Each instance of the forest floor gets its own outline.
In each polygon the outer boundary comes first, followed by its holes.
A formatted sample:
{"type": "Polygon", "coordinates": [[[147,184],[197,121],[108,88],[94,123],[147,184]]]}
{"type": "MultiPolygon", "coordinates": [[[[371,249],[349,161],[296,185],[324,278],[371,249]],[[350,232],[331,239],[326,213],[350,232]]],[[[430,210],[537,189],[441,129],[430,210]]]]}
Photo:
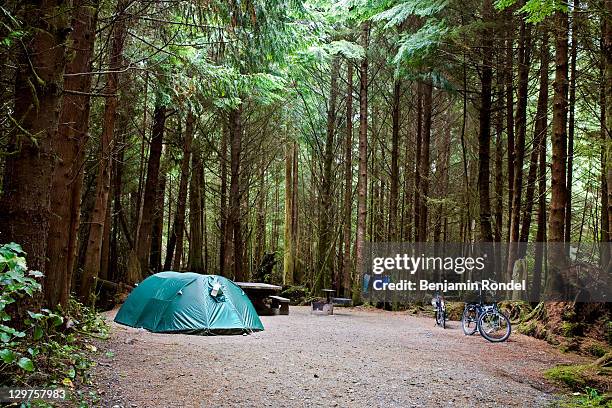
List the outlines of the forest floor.
{"type": "MultiPolygon", "coordinates": [[[[102,343],[93,377],[103,406],[150,407],[250,406],[325,407],[333,406],[348,407],[521,407],[554,406],[559,392],[543,378],[542,371],[559,363],[581,362],[580,357],[561,353],[543,341],[513,333],[508,342],[493,345],[477,335],[469,337],[463,335],[459,322],[449,322],[445,330],[434,326],[434,319],[409,315],[405,312],[385,312],[374,309],[336,309],[333,316],[311,315],[309,307],[291,307],[289,316],[262,317],[265,331],[246,336],[200,336],[156,334],[111,323],[111,339],[102,343]]],[[[117,310],[106,313],[109,323],[117,310]]]]}

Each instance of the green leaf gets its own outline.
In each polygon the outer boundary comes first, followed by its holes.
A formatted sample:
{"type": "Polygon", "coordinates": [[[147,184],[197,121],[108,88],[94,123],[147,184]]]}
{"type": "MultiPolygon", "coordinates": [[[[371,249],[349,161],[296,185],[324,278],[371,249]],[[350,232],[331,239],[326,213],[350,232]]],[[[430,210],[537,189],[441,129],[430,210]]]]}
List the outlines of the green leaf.
{"type": "Polygon", "coordinates": [[[23,358],[20,358],[17,364],[20,367],[24,370],[30,372],[34,371],[34,365],[31,359],[30,359],[26,357],[21,357],[23,358]]]}
{"type": "Polygon", "coordinates": [[[36,326],[34,330],[33,339],[35,340],[39,340],[43,335],[43,331],[41,327],[40,326],[36,326]]]}
{"type": "Polygon", "coordinates": [[[424,64],[425,60],[440,43],[448,31],[448,29],[443,21],[438,21],[434,19],[430,19],[416,33],[403,35],[399,43],[400,46],[396,55],[392,61],[396,64],[407,64],[411,66],[419,66],[424,64]]]}
{"type": "Polygon", "coordinates": [[[17,254],[21,254],[25,255],[26,254],[23,250],[20,245],[14,242],[12,242],[10,243],[6,244],[2,247],[17,254]]]}
{"type": "Polygon", "coordinates": [[[499,10],[503,10],[514,5],[516,2],[516,0],[499,0],[495,2],[495,8],[499,10]]]}
{"type": "Polygon", "coordinates": [[[428,1],[418,0],[406,0],[385,11],[378,14],[373,17],[373,21],[388,21],[384,28],[386,29],[400,25],[412,16],[426,17],[435,15],[444,9],[447,4],[447,0],[433,0],[428,1]]]}
{"type": "Polygon", "coordinates": [[[67,371],[67,375],[70,379],[74,379],[76,375],[76,372],[74,367],[69,367],[71,368],[67,371]]]}
{"type": "Polygon", "coordinates": [[[14,362],[17,357],[16,353],[9,349],[4,349],[0,350],[0,357],[4,363],[10,364],[10,363],[14,362]]]}
{"type": "Polygon", "coordinates": [[[360,60],[364,58],[365,54],[364,48],[360,45],[344,40],[340,40],[338,41],[334,41],[330,43],[325,47],[330,55],[341,55],[347,59],[356,60],[360,60]]]}
{"type": "Polygon", "coordinates": [[[16,331],[14,334],[15,337],[22,338],[26,336],[26,334],[25,333],[20,331],[16,331]]]}
{"type": "Polygon", "coordinates": [[[28,313],[30,317],[36,320],[39,320],[44,317],[44,315],[40,313],[34,313],[30,311],[26,312],[28,313]]]}
{"type": "Polygon", "coordinates": [[[49,316],[50,319],[53,326],[55,327],[59,326],[64,322],[63,317],[54,313],[50,313],[49,316]]]}

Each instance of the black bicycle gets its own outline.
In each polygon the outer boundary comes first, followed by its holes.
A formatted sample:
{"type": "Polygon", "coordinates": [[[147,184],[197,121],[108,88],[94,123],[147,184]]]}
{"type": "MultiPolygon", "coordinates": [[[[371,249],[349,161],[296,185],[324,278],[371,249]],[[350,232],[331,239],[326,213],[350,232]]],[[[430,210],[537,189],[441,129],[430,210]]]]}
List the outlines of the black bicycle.
{"type": "Polygon", "coordinates": [[[482,294],[479,290],[479,298],[478,302],[468,303],[465,306],[462,318],[462,328],[465,335],[473,335],[477,329],[485,339],[491,342],[502,342],[507,340],[511,333],[511,324],[509,318],[500,311],[496,302],[490,303],[483,302],[482,298],[482,294]]]}
{"type": "Polygon", "coordinates": [[[439,327],[445,328],[446,320],[446,315],[445,302],[443,297],[438,294],[436,294],[432,301],[432,305],[434,308],[435,317],[436,321],[436,325],[441,326],[439,327]]]}

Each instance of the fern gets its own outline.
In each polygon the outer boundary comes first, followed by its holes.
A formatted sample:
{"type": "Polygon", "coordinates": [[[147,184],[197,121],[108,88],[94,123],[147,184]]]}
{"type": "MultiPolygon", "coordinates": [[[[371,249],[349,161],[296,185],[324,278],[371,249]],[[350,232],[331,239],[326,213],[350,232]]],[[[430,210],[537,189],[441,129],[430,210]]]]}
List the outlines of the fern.
{"type": "Polygon", "coordinates": [[[409,17],[414,16],[427,17],[435,15],[443,10],[447,4],[447,0],[432,0],[431,2],[419,0],[407,0],[407,1],[400,3],[389,9],[374,16],[373,21],[387,21],[385,27],[386,29],[398,26],[405,22],[409,17]]]}
{"type": "Polygon", "coordinates": [[[355,43],[344,40],[340,40],[338,41],[334,41],[326,45],[327,52],[331,55],[340,55],[348,59],[355,60],[359,60],[363,59],[365,55],[365,51],[362,46],[355,43]]]}
{"type": "Polygon", "coordinates": [[[439,21],[435,19],[430,19],[415,33],[403,34],[400,39],[399,44],[399,48],[397,53],[393,60],[394,64],[407,64],[411,66],[418,66],[422,64],[429,53],[438,46],[442,38],[448,31],[448,29],[443,21],[439,21]]]}

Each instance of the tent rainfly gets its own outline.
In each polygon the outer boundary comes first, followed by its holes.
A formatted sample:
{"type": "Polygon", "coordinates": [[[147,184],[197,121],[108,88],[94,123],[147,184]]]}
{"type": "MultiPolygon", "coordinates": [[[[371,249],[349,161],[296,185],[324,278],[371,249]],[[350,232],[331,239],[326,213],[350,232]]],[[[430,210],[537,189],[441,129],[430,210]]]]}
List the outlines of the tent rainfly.
{"type": "Polygon", "coordinates": [[[115,322],[137,328],[144,328],[152,332],[196,334],[201,335],[232,334],[241,334],[265,330],[251,302],[241,288],[225,277],[214,275],[205,275],[188,272],[183,273],[168,271],[158,273],[148,277],[133,290],[116,315],[115,322]]]}

